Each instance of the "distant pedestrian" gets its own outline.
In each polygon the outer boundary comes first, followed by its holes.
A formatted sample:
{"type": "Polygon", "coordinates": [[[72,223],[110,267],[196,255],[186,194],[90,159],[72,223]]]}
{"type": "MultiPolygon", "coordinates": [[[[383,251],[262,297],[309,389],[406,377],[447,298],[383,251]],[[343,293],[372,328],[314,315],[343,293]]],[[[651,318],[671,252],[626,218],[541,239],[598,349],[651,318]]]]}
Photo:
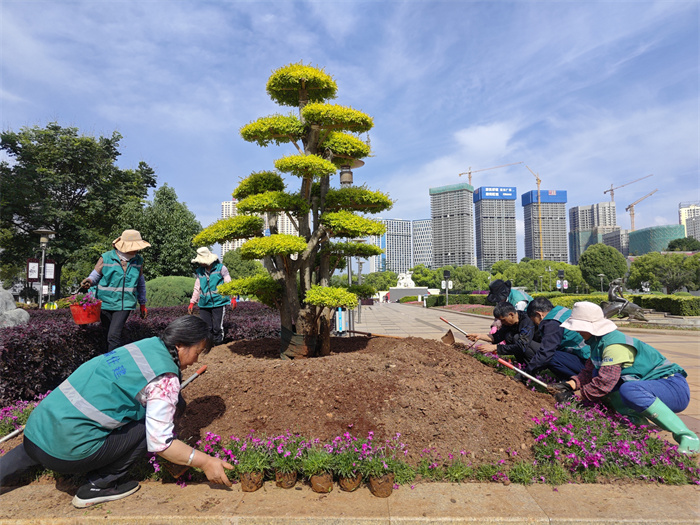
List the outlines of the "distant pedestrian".
{"type": "Polygon", "coordinates": [[[140,232],[133,230],[126,230],[112,243],[113,249],[102,254],[89,276],[81,282],[81,288],[90,288],[97,299],[102,301],[100,317],[108,352],[122,345],[122,331],[128,317],[139,303],[141,319],[147,318],[145,279],[143,273],[143,258],[137,252],[152,245],[142,239],[140,232]]]}
{"type": "Polygon", "coordinates": [[[609,403],[617,412],[627,416],[637,424],[645,423],[647,418],[661,428],[671,433],[678,444],[678,451],[682,453],[694,453],[700,451],[700,440],[675,413],[685,410],[690,401],[690,391],[685,370],[677,364],[671,362],[652,346],[617,330],[615,323],[605,317],[601,308],[596,304],[584,301],[575,303],[570,318],[562,323],[562,328],[578,332],[591,348],[591,356],[583,370],[568,381],[554,385],[555,398],[560,402],[571,399],[574,391],[579,391],[584,400],[609,403]]]}
{"type": "Polygon", "coordinates": [[[188,313],[192,314],[194,305],[198,304],[200,311],[200,316],[209,326],[213,342],[217,345],[222,343],[224,339],[224,330],[223,326],[225,307],[230,304],[231,308],[235,308],[237,304],[235,296],[228,297],[220,294],[217,290],[219,285],[232,281],[227,268],[218,260],[218,256],[205,247],[197,249],[197,256],[191,261],[200,265],[195,271],[196,279],[193,292],[188,309],[188,313]]]}

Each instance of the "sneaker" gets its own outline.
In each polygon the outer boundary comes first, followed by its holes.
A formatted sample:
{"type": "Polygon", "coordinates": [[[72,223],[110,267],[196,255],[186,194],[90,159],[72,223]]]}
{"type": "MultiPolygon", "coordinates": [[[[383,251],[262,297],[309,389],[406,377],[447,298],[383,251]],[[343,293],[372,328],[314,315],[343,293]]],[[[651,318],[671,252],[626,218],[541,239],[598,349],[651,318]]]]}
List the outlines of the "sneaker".
{"type": "Polygon", "coordinates": [[[123,483],[114,485],[107,488],[99,488],[91,483],[85,484],[79,488],[72,502],[73,506],[77,508],[84,508],[99,503],[116,500],[127,497],[137,491],[141,487],[137,481],[130,481],[123,483]]]}

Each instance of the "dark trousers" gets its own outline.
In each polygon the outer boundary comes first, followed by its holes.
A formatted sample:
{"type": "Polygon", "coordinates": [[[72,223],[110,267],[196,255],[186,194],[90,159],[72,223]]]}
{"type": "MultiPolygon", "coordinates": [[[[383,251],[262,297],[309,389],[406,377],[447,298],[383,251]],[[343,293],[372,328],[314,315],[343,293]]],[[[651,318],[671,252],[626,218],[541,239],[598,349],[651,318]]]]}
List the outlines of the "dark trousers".
{"type": "Polygon", "coordinates": [[[9,480],[16,476],[20,475],[32,467],[40,464],[28,456],[24,448],[24,444],[20,444],[6,453],[6,454],[0,457],[0,487],[5,486],[9,480]]]}
{"type": "Polygon", "coordinates": [[[108,352],[122,346],[122,332],[125,324],[131,312],[130,310],[122,311],[111,311],[101,310],[100,318],[105,340],[106,347],[108,352]]]}
{"type": "Polygon", "coordinates": [[[58,459],[48,454],[25,437],[24,446],[27,455],[37,463],[49,469],[64,474],[78,474],[87,473],[88,480],[98,488],[104,488],[108,487],[125,475],[132,464],[147,453],[145,420],[132,422],[110,433],[99,450],[86,458],[74,461],[58,459]]]}
{"type": "Polygon", "coordinates": [[[574,354],[562,351],[555,351],[555,352],[547,366],[560,380],[567,380],[576,375],[578,375],[585,366],[585,361],[574,354]]]}
{"type": "Polygon", "coordinates": [[[224,321],[225,306],[213,308],[200,308],[200,318],[206,322],[210,329],[210,331],[214,344],[219,344],[223,342],[224,336],[223,319],[224,321]]]}

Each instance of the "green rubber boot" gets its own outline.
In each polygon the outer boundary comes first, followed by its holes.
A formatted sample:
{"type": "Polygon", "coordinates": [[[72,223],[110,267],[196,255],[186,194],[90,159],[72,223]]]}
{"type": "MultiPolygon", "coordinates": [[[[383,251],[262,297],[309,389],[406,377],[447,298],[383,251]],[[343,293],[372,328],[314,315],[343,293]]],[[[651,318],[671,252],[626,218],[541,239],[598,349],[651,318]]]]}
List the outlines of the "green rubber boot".
{"type": "Polygon", "coordinates": [[[620,391],[615,391],[608,394],[607,399],[610,406],[618,413],[626,417],[635,425],[647,425],[649,422],[642,414],[628,407],[623,401],[619,392],[620,391]]]}
{"type": "Polygon", "coordinates": [[[700,449],[700,441],[697,435],[688,429],[681,419],[660,400],[657,398],[651,406],[641,413],[661,428],[672,433],[674,439],[678,444],[678,452],[686,454],[697,453],[700,449]]]}

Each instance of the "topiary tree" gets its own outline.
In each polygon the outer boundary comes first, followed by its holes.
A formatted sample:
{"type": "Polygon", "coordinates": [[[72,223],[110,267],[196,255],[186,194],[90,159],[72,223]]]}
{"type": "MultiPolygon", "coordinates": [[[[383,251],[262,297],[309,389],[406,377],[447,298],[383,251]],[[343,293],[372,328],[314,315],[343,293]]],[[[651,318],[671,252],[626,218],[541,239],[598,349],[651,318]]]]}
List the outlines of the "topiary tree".
{"type": "Polygon", "coordinates": [[[220,293],[255,295],[263,302],[280,310],[282,330],[282,357],[292,357],[330,354],[330,319],[336,307],[354,308],[358,297],[346,289],[330,287],[330,276],[343,258],[350,256],[369,257],[383,252],[377,247],[352,240],[372,235],[381,235],[386,230],[380,222],[364,217],[361,213],[381,213],[394,205],[386,194],[363,187],[331,188],[331,177],[342,166],[341,174],[363,164],[360,160],[370,154],[370,146],[357,135],[369,131],[373,125],[371,117],[355,109],[325,102],[336,97],[337,83],[321,69],[298,63],[287,65],[273,72],[267,83],[267,93],[277,104],[298,108],[298,114],[277,114],[261,118],[242,127],[240,133],[244,140],[263,146],[289,144],[295,147],[297,153],[278,159],[275,164],[276,171],[256,172],[243,179],[232,194],[238,201],[239,215],[213,223],[194,238],[195,245],[209,245],[237,239],[248,239],[239,250],[243,259],[261,259],[269,275],[258,275],[235,280],[220,287],[220,293]],[[285,214],[299,231],[298,236],[278,233],[278,214],[285,214]],[[289,191],[281,173],[289,174],[300,181],[299,187],[289,191]],[[269,236],[263,236],[264,215],[269,227],[269,236]]]}
{"type": "Polygon", "coordinates": [[[610,246],[599,243],[589,247],[581,254],[578,263],[583,278],[590,286],[594,290],[601,286],[599,274],[604,274],[603,285],[607,286],[612,280],[624,277],[628,270],[626,259],[618,250],[610,246]]]}

